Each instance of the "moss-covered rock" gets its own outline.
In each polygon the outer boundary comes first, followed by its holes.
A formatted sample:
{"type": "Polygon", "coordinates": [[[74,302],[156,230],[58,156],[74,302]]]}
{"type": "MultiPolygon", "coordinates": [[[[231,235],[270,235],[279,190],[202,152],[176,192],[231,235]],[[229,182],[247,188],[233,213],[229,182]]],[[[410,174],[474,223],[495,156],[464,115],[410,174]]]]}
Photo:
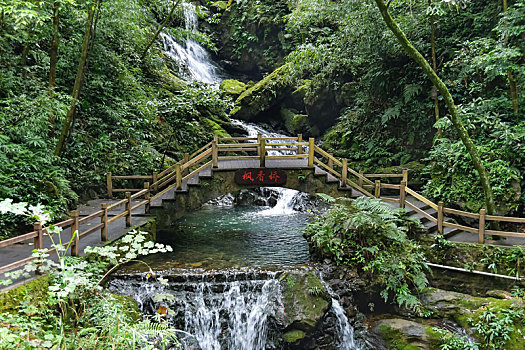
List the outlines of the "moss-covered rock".
{"type": "Polygon", "coordinates": [[[28,301],[34,306],[39,309],[41,305],[44,305],[48,297],[48,290],[50,283],[50,279],[49,275],[44,275],[33,280],[28,283],[22,285],[5,291],[0,291],[0,313],[7,312],[18,312],[19,306],[22,302],[28,301]]]}
{"type": "Polygon", "coordinates": [[[223,80],[219,87],[224,93],[231,96],[235,98],[239,97],[247,88],[246,84],[242,82],[232,79],[223,80]]]}
{"type": "Polygon", "coordinates": [[[281,322],[288,331],[295,330],[301,330],[308,333],[313,331],[319,323],[331,305],[331,298],[319,279],[310,271],[295,271],[286,273],[281,277],[282,299],[285,311],[284,318],[281,322]]]}
{"type": "Polygon", "coordinates": [[[287,343],[296,344],[306,337],[306,333],[304,331],[300,330],[293,330],[286,332],[283,336],[283,340],[287,343]]]}
{"type": "Polygon", "coordinates": [[[395,318],[396,319],[387,319],[379,321],[372,331],[379,335],[386,343],[390,349],[397,350],[411,350],[430,349],[429,343],[430,339],[427,333],[427,326],[413,321],[395,318]]]}
{"type": "Polygon", "coordinates": [[[308,130],[308,115],[302,114],[296,114],[291,110],[287,108],[281,108],[280,115],[283,121],[288,132],[294,134],[298,133],[302,133],[308,130]]]}
{"type": "Polygon", "coordinates": [[[200,123],[206,130],[211,131],[215,134],[216,134],[220,137],[231,137],[228,132],[221,127],[217,122],[211,119],[207,118],[201,118],[200,123]]]}
{"type": "Polygon", "coordinates": [[[435,289],[429,289],[422,297],[422,303],[425,308],[432,313],[432,317],[452,320],[462,327],[472,336],[480,341],[484,349],[488,344],[473,326],[478,323],[485,323],[483,315],[488,312],[492,315],[489,321],[492,324],[486,324],[485,328],[490,328],[494,330],[493,339],[494,343],[505,344],[500,348],[510,350],[521,350],[525,348],[525,339],[522,334],[525,334],[525,326],[520,317],[517,317],[508,324],[498,321],[510,317],[506,314],[503,314],[504,310],[514,310],[523,316],[525,312],[525,306],[522,299],[501,299],[476,297],[460,293],[453,292],[435,289]],[[508,330],[508,341],[502,338],[498,340],[498,334],[501,334],[508,330]]]}
{"type": "Polygon", "coordinates": [[[235,102],[236,107],[232,110],[231,115],[237,118],[247,120],[253,120],[262,113],[277,105],[286,96],[293,90],[292,83],[287,73],[288,63],[277,69],[250,88],[242,93],[235,102]]]}

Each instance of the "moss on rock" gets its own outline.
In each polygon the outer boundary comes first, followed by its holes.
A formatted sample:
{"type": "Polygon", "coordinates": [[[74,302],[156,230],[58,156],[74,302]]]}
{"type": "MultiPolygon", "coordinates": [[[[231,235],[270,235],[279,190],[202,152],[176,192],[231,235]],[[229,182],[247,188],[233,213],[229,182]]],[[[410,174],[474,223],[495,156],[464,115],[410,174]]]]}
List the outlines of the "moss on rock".
{"type": "Polygon", "coordinates": [[[9,290],[0,292],[0,312],[18,312],[19,306],[23,301],[29,301],[34,306],[38,308],[45,303],[48,297],[48,290],[50,283],[50,278],[48,275],[44,275],[18,287],[10,289],[9,290]]]}
{"type": "Polygon", "coordinates": [[[300,330],[294,330],[286,332],[283,336],[283,340],[287,343],[297,343],[299,342],[306,337],[306,333],[304,331],[300,330]]]}
{"type": "Polygon", "coordinates": [[[233,97],[236,98],[241,95],[245,90],[246,92],[247,87],[245,83],[232,79],[223,80],[219,87],[224,93],[233,97]]]}
{"type": "Polygon", "coordinates": [[[285,309],[284,326],[291,330],[300,330],[310,332],[317,326],[331,305],[331,298],[319,279],[310,271],[295,271],[287,273],[281,277],[282,294],[283,304],[285,309]]]}
{"type": "Polygon", "coordinates": [[[236,106],[231,112],[231,115],[241,119],[248,120],[252,119],[262,112],[268,111],[272,107],[276,105],[288,94],[292,91],[292,82],[287,73],[290,65],[286,64],[275,70],[253,86],[242,93],[235,102],[236,106]]]}

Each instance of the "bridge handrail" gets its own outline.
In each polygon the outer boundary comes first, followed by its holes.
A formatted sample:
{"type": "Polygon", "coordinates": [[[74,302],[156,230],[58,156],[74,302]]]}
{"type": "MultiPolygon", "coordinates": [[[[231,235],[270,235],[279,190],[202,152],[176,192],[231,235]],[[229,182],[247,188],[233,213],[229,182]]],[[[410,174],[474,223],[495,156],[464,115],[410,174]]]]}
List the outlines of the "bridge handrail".
{"type": "MultiPolygon", "coordinates": [[[[367,196],[398,204],[402,208],[408,207],[439,226],[437,231],[443,235],[445,227],[461,230],[478,234],[478,243],[486,243],[484,235],[525,238],[525,232],[515,232],[486,229],[485,222],[492,221],[514,223],[525,223],[525,218],[486,215],[485,209],[480,209],[478,214],[445,207],[443,202],[434,203],[407,186],[408,180],[408,171],[404,170],[399,174],[366,174],[362,171],[357,171],[349,167],[347,159],[339,159],[317,146],[313,138],[309,138],[308,142],[304,142],[301,133],[296,137],[280,137],[264,138],[260,135],[256,137],[237,137],[219,138],[216,134],[213,140],[190,155],[186,153],[183,161],[176,163],[159,173],[155,172],[151,175],[117,175],[107,174],[108,197],[112,198],[114,192],[125,192],[125,198],[110,205],[103,203],[98,211],[79,219],[78,210],[70,213],[71,218],[56,224],[64,228],[70,228],[72,232],[78,230],[80,225],[97,220],[98,224],[77,234],[71,248],[71,255],[78,256],[78,240],[100,229],[101,241],[107,240],[108,225],[121,218],[126,218],[126,226],[131,226],[133,212],[143,206],[148,214],[151,202],[161,197],[172,189],[181,190],[183,182],[187,181],[209,167],[216,168],[220,159],[260,159],[260,167],[265,167],[266,159],[308,158],[308,167],[318,166],[336,178],[342,188],[353,188],[367,196]],[[113,179],[137,180],[141,179],[152,180],[144,183],[144,187],[139,189],[113,189],[113,179]],[[463,225],[446,221],[446,214],[458,217],[464,217],[478,221],[477,227],[463,225]],[[258,155],[219,156],[219,152],[254,152],[258,155]],[[265,154],[270,150],[296,151],[292,154],[269,156],[265,154]],[[399,192],[398,198],[380,195],[382,189],[399,192]],[[418,207],[416,200],[437,211],[435,216],[425,211],[424,207],[418,207]],[[381,178],[393,179],[400,178],[400,184],[382,183],[381,178]],[[113,210],[125,204],[124,210],[110,215],[113,210]],[[133,204],[132,201],[144,198],[139,203],[133,204]],[[284,141],[294,142],[268,142],[266,141],[284,141]],[[242,141],[257,141],[247,143],[242,141]]],[[[0,248],[33,239],[35,248],[42,248],[45,229],[38,221],[34,226],[33,231],[20,236],[0,241],[0,248]]],[[[34,258],[26,258],[10,264],[0,267],[0,273],[19,267],[30,261],[34,258]]]]}

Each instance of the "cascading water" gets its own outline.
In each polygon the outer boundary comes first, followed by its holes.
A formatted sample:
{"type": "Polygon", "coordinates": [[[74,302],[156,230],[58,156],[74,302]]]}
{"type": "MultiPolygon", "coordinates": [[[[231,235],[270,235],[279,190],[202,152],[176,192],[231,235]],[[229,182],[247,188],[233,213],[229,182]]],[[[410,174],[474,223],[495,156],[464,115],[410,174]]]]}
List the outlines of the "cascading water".
{"type": "MultiPolygon", "coordinates": [[[[196,41],[188,35],[182,40],[182,44],[179,44],[170,34],[162,33],[160,35],[166,55],[174,60],[179,68],[181,73],[191,80],[209,83],[218,83],[221,79],[220,74],[221,69],[213,62],[208,52],[196,41]]],[[[196,31],[198,26],[197,16],[194,5],[190,3],[183,3],[183,7],[185,20],[185,30],[189,33],[196,31]]]]}

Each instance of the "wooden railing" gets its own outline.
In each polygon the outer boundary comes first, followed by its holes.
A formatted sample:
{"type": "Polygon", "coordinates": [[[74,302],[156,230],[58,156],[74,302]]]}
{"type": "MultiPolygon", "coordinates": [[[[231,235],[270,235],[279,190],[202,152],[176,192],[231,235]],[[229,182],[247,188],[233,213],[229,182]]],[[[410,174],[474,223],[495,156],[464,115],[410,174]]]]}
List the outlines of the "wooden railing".
{"type": "MultiPolygon", "coordinates": [[[[79,211],[74,211],[70,212],[70,219],[57,223],[52,225],[64,229],[69,228],[71,233],[77,232],[73,239],[70,248],[70,252],[71,256],[79,256],[79,241],[83,238],[97,231],[100,231],[100,241],[108,241],[108,225],[121,218],[125,218],[126,226],[128,227],[132,226],[132,212],[142,206],[145,206],[145,213],[149,212],[150,198],[150,194],[149,183],[145,183],[145,188],[132,195],[129,191],[125,193],[126,198],[110,205],[106,203],[101,204],[100,210],[83,217],[79,217],[79,211]],[[124,206],[124,210],[111,217],[108,212],[122,206],[124,206]],[[143,197],[145,199],[134,205],[132,201],[143,197]],[[83,230],[78,229],[85,224],[92,226],[83,230]]],[[[0,248],[8,247],[24,241],[33,240],[33,249],[40,249],[44,248],[44,236],[47,232],[47,228],[43,227],[39,221],[34,224],[34,231],[23,235],[0,241],[0,248]]],[[[0,274],[20,267],[36,259],[31,256],[0,267],[0,274]]],[[[49,255],[55,252],[56,247],[47,251],[49,255]]],[[[68,245],[71,238],[65,243],[63,243],[64,247],[68,245]]]]}
{"type": "MultiPolygon", "coordinates": [[[[71,248],[71,255],[78,255],[78,243],[80,239],[100,229],[100,237],[103,242],[108,239],[108,224],[125,217],[126,226],[132,226],[132,212],[143,206],[148,214],[151,202],[159,198],[171,190],[181,191],[183,183],[207,168],[218,169],[220,161],[250,159],[259,161],[259,167],[265,167],[267,159],[305,159],[304,164],[300,167],[311,168],[318,167],[333,176],[342,188],[352,188],[369,197],[374,197],[397,204],[403,208],[408,207],[438,226],[438,232],[443,234],[445,226],[477,234],[479,243],[485,243],[485,235],[525,238],[525,233],[494,230],[486,230],[486,223],[491,221],[515,223],[525,223],[525,218],[486,215],[485,210],[481,209],[479,213],[472,213],[444,207],[443,202],[434,203],[407,186],[408,180],[408,171],[404,170],[398,174],[368,174],[349,168],[347,159],[338,159],[315,144],[315,138],[309,138],[308,142],[303,141],[302,134],[295,137],[286,137],[264,138],[260,135],[256,137],[238,137],[220,138],[216,135],[213,140],[192,154],[184,154],[184,160],[151,175],[117,175],[107,174],[108,198],[112,198],[115,192],[125,192],[125,198],[110,205],[103,203],[100,210],[80,219],[77,210],[70,213],[71,218],[54,225],[70,229],[73,233],[83,224],[96,220],[97,224],[84,231],[77,234],[71,248]],[[141,188],[114,189],[113,180],[142,180],[150,180],[141,188]],[[478,220],[478,226],[474,227],[447,222],[447,215],[478,220]],[[418,206],[414,199],[435,210],[435,214],[430,214],[418,206]],[[110,217],[108,212],[124,205],[124,210],[110,217]],[[382,190],[394,191],[397,196],[382,196],[382,190]],[[271,151],[287,152],[288,154],[266,155],[271,151]],[[400,179],[400,184],[392,184],[392,179],[400,179]],[[142,199],[139,203],[133,204],[134,200],[142,199]],[[388,178],[388,183],[380,181],[388,178]]],[[[40,223],[35,223],[33,232],[9,239],[0,242],[0,248],[33,239],[35,248],[42,248],[45,230],[40,223]]],[[[31,261],[31,257],[0,267],[0,273],[19,267],[31,261]]]]}

